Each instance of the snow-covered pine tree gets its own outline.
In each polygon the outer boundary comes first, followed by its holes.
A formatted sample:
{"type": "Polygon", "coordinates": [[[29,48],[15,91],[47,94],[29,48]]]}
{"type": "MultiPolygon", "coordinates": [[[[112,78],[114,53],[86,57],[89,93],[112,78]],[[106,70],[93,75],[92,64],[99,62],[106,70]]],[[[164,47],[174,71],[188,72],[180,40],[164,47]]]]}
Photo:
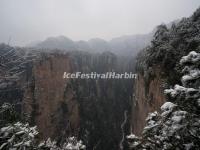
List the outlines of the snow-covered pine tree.
{"type": "Polygon", "coordinates": [[[164,90],[170,102],[166,102],[161,108],[161,113],[155,112],[149,114],[146,120],[147,122],[146,126],[144,129],[141,137],[138,137],[132,134],[126,137],[130,144],[130,149],[141,150],[139,149],[158,150],[174,150],[172,149],[181,150],[199,150],[200,146],[200,118],[199,114],[200,102],[200,53],[197,53],[193,51],[188,54],[188,55],[183,57],[180,61],[180,65],[182,66],[183,70],[182,69],[183,76],[181,80],[183,85],[175,85],[174,89],[170,89],[164,90]]]}
{"type": "Polygon", "coordinates": [[[52,141],[50,138],[43,142],[38,145],[38,149],[41,150],[85,150],[86,148],[85,144],[84,146],[81,140],[79,142],[76,137],[68,137],[70,138],[66,138],[65,142],[61,145],[59,146],[57,146],[57,142],[56,141],[52,141]]]}
{"type": "Polygon", "coordinates": [[[177,85],[175,85],[174,89],[171,89],[165,90],[165,92],[170,100],[177,103],[181,109],[185,110],[191,113],[193,113],[199,115],[200,113],[200,53],[197,53],[193,51],[186,56],[182,57],[181,61],[180,59],[180,64],[182,67],[182,73],[184,74],[181,79],[182,85],[183,86],[177,85]]]}
{"type": "Polygon", "coordinates": [[[30,127],[29,124],[25,124],[18,122],[17,123],[8,125],[0,129],[0,138],[1,142],[0,150],[8,149],[25,150],[32,149],[37,148],[35,147],[36,143],[35,137],[38,133],[36,129],[36,127],[30,127]]]}
{"type": "Polygon", "coordinates": [[[8,103],[4,103],[0,108],[0,150],[6,150],[10,149],[15,150],[62,150],[85,150],[86,148],[82,141],[77,139],[76,137],[70,137],[66,138],[65,142],[63,143],[58,144],[56,141],[49,139],[45,141],[40,143],[37,138],[39,134],[39,133],[36,126],[31,127],[28,123],[21,121],[18,114],[15,110],[15,109],[14,105],[8,103]]]}

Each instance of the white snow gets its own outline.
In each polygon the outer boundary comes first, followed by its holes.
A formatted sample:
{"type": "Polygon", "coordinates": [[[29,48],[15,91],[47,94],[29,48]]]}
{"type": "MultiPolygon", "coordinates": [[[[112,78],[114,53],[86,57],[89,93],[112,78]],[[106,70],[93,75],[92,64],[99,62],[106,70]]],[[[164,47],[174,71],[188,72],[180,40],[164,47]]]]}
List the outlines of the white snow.
{"type": "Polygon", "coordinates": [[[191,148],[195,145],[193,143],[190,143],[186,144],[182,144],[185,146],[185,150],[191,150],[191,148]]]}
{"type": "Polygon", "coordinates": [[[152,118],[157,116],[158,114],[158,112],[156,111],[152,113],[149,113],[146,119],[146,121],[153,119],[152,118]]]}
{"type": "Polygon", "coordinates": [[[179,94],[185,92],[183,93],[187,93],[197,91],[196,89],[192,88],[186,88],[182,86],[178,85],[176,85],[175,84],[174,89],[167,89],[163,92],[166,94],[169,94],[173,97],[177,96],[179,94]]]}
{"type": "Polygon", "coordinates": [[[182,60],[181,58],[180,63],[181,65],[188,62],[196,63],[196,62],[200,61],[200,54],[195,52],[196,51],[192,51],[186,56],[182,57],[182,60]]]}
{"type": "Polygon", "coordinates": [[[198,79],[200,76],[200,70],[198,69],[193,69],[195,70],[191,70],[190,69],[189,74],[183,76],[181,80],[183,82],[181,83],[186,83],[186,82],[191,80],[198,79]]]}
{"type": "Polygon", "coordinates": [[[170,111],[174,109],[177,105],[170,102],[166,102],[161,106],[161,110],[164,111],[170,111]]]}
{"type": "Polygon", "coordinates": [[[198,102],[198,106],[200,106],[200,98],[196,101],[198,102]]]}
{"type": "Polygon", "coordinates": [[[131,134],[125,137],[128,139],[134,139],[138,137],[133,134],[131,134]]]}
{"type": "Polygon", "coordinates": [[[178,124],[179,123],[186,117],[184,116],[188,113],[185,111],[175,111],[173,114],[173,115],[171,119],[173,122],[178,124]]]}
{"type": "Polygon", "coordinates": [[[182,117],[180,116],[174,116],[171,118],[173,122],[179,123],[182,119],[182,117]]]}

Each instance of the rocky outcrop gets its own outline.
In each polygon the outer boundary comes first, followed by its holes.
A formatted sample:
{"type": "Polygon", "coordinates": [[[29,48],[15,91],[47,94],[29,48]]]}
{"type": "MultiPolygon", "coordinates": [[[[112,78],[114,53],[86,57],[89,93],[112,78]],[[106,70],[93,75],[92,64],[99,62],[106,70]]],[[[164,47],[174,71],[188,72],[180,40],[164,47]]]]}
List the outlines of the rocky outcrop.
{"type": "Polygon", "coordinates": [[[72,90],[70,88],[66,93],[66,87],[68,84],[69,80],[62,77],[65,71],[72,72],[72,65],[68,55],[58,54],[44,54],[41,58],[34,63],[31,72],[31,76],[28,77],[29,79],[27,87],[24,92],[23,105],[24,103],[24,112],[29,114],[31,116],[31,120],[32,124],[36,124],[41,134],[41,139],[46,139],[49,137],[53,138],[62,135],[64,136],[68,133],[75,135],[78,134],[80,116],[79,118],[79,111],[77,99],[76,99],[72,90]]]}
{"type": "Polygon", "coordinates": [[[158,111],[160,107],[164,101],[172,101],[169,99],[164,100],[163,91],[163,84],[165,89],[170,88],[171,85],[182,84],[180,79],[182,75],[181,67],[178,61],[183,57],[181,56],[187,55],[190,51],[194,51],[199,52],[200,42],[199,36],[200,30],[200,8],[198,8],[193,14],[190,18],[184,18],[177,23],[173,23],[170,28],[163,24],[157,27],[157,31],[155,32],[154,37],[152,41],[150,46],[140,52],[137,58],[136,70],[140,74],[135,86],[135,98],[133,108],[132,121],[134,134],[140,135],[148,112],[153,111],[158,111]]]}
{"type": "Polygon", "coordinates": [[[165,102],[163,85],[164,81],[163,77],[160,75],[161,69],[158,67],[156,67],[152,69],[153,71],[154,72],[150,73],[154,75],[148,78],[141,74],[139,74],[137,79],[135,83],[135,93],[134,91],[135,96],[133,100],[132,111],[132,116],[131,120],[132,124],[132,132],[136,135],[141,135],[142,132],[145,125],[145,120],[148,114],[148,113],[152,112],[156,110],[159,111],[161,105],[165,102]]]}
{"type": "MultiPolygon", "coordinates": [[[[39,135],[40,140],[44,140],[50,137],[60,142],[64,141],[66,137],[75,136],[81,139],[89,150],[91,149],[102,150],[115,150],[124,147],[124,137],[129,131],[130,106],[132,97],[133,85],[133,79],[63,79],[64,72],[72,73],[77,71],[85,73],[89,73],[93,72],[102,73],[114,71],[115,72],[133,72],[132,58],[120,58],[110,52],[106,52],[101,54],[92,54],[84,52],[67,52],[59,51],[25,50],[14,60],[8,60],[12,65],[6,67],[5,71],[14,70],[18,72],[8,72],[10,82],[12,76],[17,76],[13,83],[17,86],[10,85],[5,87],[5,81],[1,80],[1,86],[0,91],[5,90],[5,92],[0,92],[1,103],[6,102],[19,104],[21,115],[25,121],[37,126],[40,134],[39,135]],[[126,119],[123,117],[126,111],[126,119]],[[19,59],[20,61],[16,64],[19,59]]],[[[8,47],[14,51],[12,52],[20,52],[15,48],[8,47]]],[[[5,53],[6,51],[0,49],[0,52],[5,53]]],[[[2,64],[7,64],[6,62],[2,64]]]]}

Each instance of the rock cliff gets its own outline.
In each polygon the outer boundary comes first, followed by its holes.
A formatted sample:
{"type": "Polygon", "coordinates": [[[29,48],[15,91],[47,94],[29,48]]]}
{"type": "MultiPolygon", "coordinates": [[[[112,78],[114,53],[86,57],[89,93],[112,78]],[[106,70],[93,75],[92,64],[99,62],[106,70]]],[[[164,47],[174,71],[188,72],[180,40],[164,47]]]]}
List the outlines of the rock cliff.
{"type": "MultiPolygon", "coordinates": [[[[82,140],[89,150],[94,148],[98,150],[119,149],[120,143],[124,135],[128,134],[131,103],[133,87],[133,79],[63,79],[64,72],[72,73],[77,71],[87,73],[93,72],[102,73],[113,71],[118,72],[133,72],[133,58],[119,58],[115,55],[109,52],[107,52],[100,54],[92,54],[84,52],[65,52],[57,51],[45,52],[33,50],[30,51],[24,50],[28,53],[22,53],[16,60],[23,58],[23,61],[17,65],[13,61],[13,67],[21,68],[21,72],[12,84],[17,86],[2,87],[2,90],[12,90],[12,92],[1,92],[0,95],[2,102],[18,103],[22,117],[25,113],[24,119],[31,123],[31,125],[37,125],[40,134],[39,136],[40,140],[45,140],[49,137],[60,142],[64,141],[66,137],[75,136],[82,140]],[[124,123],[124,113],[127,112],[126,120],[124,123]]],[[[17,52],[20,51],[15,48],[7,47],[17,52]]],[[[9,65],[6,70],[10,70],[9,65]]],[[[13,75],[17,73],[14,71],[13,75]]]]}
{"type": "Polygon", "coordinates": [[[197,9],[190,18],[184,18],[177,23],[173,23],[170,28],[163,24],[158,26],[153,39],[150,45],[139,53],[137,58],[136,67],[139,77],[135,85],[135,97],[133,101],[132,112],[132,125],[133,133],[137,135],[141,135],[148,112],[159,111],[160,106],[166,101],[170,101],[172,100],[164,97],[164,89],[173,88],[170,86],[177,84],[181,84],[181,80],[180,80],[182,72],[181,67],[178,60],[180,60],[183,56],[188,54],[190,51],[194,51],[199,52],[200,44],[199,40],[200,24],[200,9],[197,9]]]}
{"type": "Polygon", "coordinates": [[[141,135],[143,129],[145,125],[145,120],[149,112],[152,112],[156,110],[160,111],[159,110],[160,106],[164,103],[165,99],[164,98],[164,91],[163,86],[164,80],[162,76],[160,75],[161,69],[160,71],[159,67],[157,67],[153,69],[153,77],[152,77],[148,79],[143,76],[145,75],[139,74],[134,86],[135,86],[134,98],[133,99],[132,111],[131,120],[132,124],[131,129],[132,127],[132,132],[137,135],[141,135]]]}
{"type": "Polygon", "coordinates": [[[23,105],[24,110],[22,110],[30,115],[32,124],[36,124],[41,132],[41,138],[44,139],[56,137],[63,135],[63,136],[68,132],[71,134],[76,135],[78,134],[79,124],[80,117],[79,116],[78,102],[73,93],[72,89],[68,89],[67,95],[66,93],[65,95],[66,87],[68,84],[69,80],[62,78],[64,71],[72,72],[72,65],[68,55],[58,54],[43,54],[40,59],[33,63],[32,72],[31,76],[28,77],[29,79],[27,87],[24,91],[23,105]]]}

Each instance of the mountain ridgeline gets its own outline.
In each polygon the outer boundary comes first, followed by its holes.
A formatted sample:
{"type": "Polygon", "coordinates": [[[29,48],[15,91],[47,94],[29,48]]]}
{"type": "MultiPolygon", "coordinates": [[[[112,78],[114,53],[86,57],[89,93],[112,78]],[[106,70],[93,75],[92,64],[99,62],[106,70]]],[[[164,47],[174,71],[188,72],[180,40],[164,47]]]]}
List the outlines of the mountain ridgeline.
{"type": "Polygon", "coordinates": [[[139,51],[140,50],[144,48],[148,45],[149,45],[151,40],[153,36],[153,32],[152,32],[148,34],[134,35],[130,35],[114,38],[112,40],[108,41],[99,38],[95,38],[88,41],[73,41],[65,36],[51,37],[41,42],[40,42],[28,45],[39,49],[59,49],[69,51],[73,51],[75,50],[80,51],[84,51],[94,53],[99,52],[99,53],[103,52],[108,51],[112,52],[118,55],[131,56],[129,55],[133,56],[136,55],[139,51]]]}

